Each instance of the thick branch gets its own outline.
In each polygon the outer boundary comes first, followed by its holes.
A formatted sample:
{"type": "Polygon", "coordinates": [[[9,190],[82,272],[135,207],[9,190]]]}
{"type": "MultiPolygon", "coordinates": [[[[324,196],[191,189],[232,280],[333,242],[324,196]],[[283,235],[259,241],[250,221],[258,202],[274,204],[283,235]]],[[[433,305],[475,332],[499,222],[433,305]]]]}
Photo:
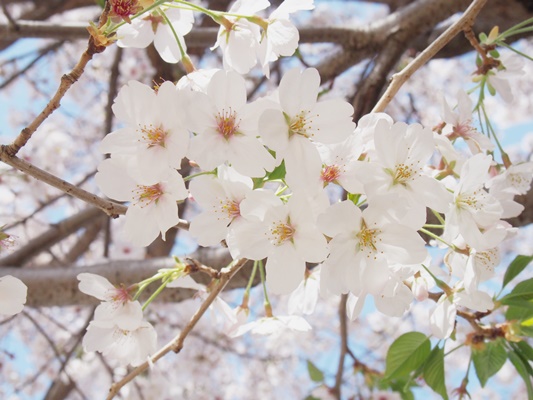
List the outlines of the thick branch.
{"type": "MultiPolygon", "coordinates": [[[[160,268],[171,268],[175,266],[175,262],[171,257],[142,260],[121,260],[109,261],[90,266],[68,268],[61,266],[34,269],[5,267],[0,269],[0,276],[11,275],[21,279],[28,287],[27,305],[33,307],[45,307],[98,304],[98,300],[82,293],[78,289],[77,274],[84,272],[88,272],[100,275],[105,277],[114,284],[122,283],[129,285],[143,280],[155,274],[160,268]]],[[[194,259],[203,264],[219,270],[231,263],[232,259],[227,250],[222,248],[216,249],[202,248],[186,257],[194,259]]],[[[193,293],[190,289],[165,289],[156,300],[164,302],[178,302],[190,298],[193,293]]],[[[230,283],[226,289],[246,287],[249,277],[249,268],[244,268],[230,283]]],[[[208,284],[210,277],[202,273],[193,274],[194,279],[201,283],[208,284]]]]}

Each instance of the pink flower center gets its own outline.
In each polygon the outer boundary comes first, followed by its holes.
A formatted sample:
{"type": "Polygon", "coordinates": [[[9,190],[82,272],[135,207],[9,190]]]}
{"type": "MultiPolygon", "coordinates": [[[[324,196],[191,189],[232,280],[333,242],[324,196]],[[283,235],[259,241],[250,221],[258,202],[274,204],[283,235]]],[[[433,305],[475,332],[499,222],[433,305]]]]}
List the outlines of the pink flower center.
{"type": "Polygon", "coordinates": [[[160,183],[150,186],[137,185],[137,187],[134,191],[135,195],[133,199],[138,201],[134,204],[140,204],[140,207],[145,207],[153,202],[157,202],[163,196],[164,192],[162,187],[160,183]]]}
{"type": "Polygon", "coordinates": [[[164,130],[161,125],[157,127],[153,127],[151,123],[147,128],[146,124],[141,130],[142,136],[142,140],[146,143],[148,148],[151,148],[156,146],[165,147],[165,140],[168,132],[164,130]]]}
{"type": "Polygon", "coordinates": [[[465,139],[467,139],[471,137],[473,132],[475,132],[475,128],[474,128],[470,125],[469,121],[465,122],[456,124],[453,128],[453,131],[451,137],[452,139],[457,137],[461,137],[465,139]]]}
{"type": "Polygon", "coordinates": [[[138,0],[112,0],[111,3],[111,10],[113,14],[124,19],[129,20],[129,16],[135,14],[143,8],[138,4],[138,0]]]}
{"type": "Polygon", "coordinates": [[[273,224],[272,228],[270,230],[271,235],[272,235],[270,239],[274,244],[278,246],[282,244],[287,241],[292,240],[295,233],[294,227],[290,223],[289,219],[285,222],[279,221],[273,224]]]}
{"type": "Polygon", "coordinates": [[[238,130],[240,121],[237,121],[237,113],[230,108],[229,111],[223,110],[217,113],[215,117],[217,125],[217,129],[218,133],[222,135],[226,139],[230,139],[238,130]]]}
{"type": "Polygon", "coordinates": [[[110,289],[108,294],[111,300],[116,303],[124,304],[132,300],[128,288],[122,286],[114,289],[110,289]]]}
{"type": "Polygon", "coordinates": [[[225,202],[221,201],[221,205],[220,209],[228,218],[233,219],[240,216],[240,203],[234,200],[226,200],[225,202]]]}
{"type": "Polygon", "coordinates": [[[321,176],[322,181],[329,183],[333,182],[339,178],[341,173],[340,168],[336,165],[332,165],[330,166],[326,166],[322,169],[321,176]]]}

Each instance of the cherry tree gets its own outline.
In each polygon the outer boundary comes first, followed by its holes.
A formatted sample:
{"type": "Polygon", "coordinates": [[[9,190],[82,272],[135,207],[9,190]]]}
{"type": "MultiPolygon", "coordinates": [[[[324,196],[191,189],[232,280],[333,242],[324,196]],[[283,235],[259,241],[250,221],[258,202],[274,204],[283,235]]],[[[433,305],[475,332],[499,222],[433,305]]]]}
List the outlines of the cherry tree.
{"type": "Polygon", "coordinates": [[[4,381],[0,388],[4,398],[86,399],[111,398],[303,398],[314,399],[498,396],[533,397],[531,330],[533,293],[531,231],[533,216],[532,134],[518,131],[530,128],[532,49],[527,39],[533,29],[533,10],[528,2],[495,0],[386,0],[362,1],[264,0],[211,1],[125,0],[48,2],[3,0],[0,19],[2,128],[0,154],[0,366],[4,381]]]}

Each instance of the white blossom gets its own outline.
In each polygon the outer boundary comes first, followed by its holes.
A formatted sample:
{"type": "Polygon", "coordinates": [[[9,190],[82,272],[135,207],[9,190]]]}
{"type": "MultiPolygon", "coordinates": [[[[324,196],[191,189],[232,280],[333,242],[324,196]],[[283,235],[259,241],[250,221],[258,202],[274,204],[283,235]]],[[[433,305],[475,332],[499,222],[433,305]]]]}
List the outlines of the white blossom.
{"type": "Polygon", "coordinates": [[[0,278],[0,314],[10,316],[20,313],[23,309],[26,302],[27,292],[27,287],[21,280],[10,275],[6,275],[0,278]]]}

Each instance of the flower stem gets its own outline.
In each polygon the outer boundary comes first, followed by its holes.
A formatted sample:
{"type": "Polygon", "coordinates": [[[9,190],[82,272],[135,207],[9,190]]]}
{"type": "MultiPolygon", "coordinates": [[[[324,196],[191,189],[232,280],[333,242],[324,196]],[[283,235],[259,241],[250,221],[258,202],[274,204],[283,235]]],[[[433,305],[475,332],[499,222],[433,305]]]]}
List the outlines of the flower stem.
{"type": "Polygon", "coordinates": [[[216,174],[215,170],[211,171],[204,171],[199,173],[193,174],[183,178],[185,182],[195,178],[199,176],[206,175],[216,175],[216,174]]]}
{"type": "Polygon", "coordinates": [[[267,318],[268,317],[272,317],[272,309],[271,304],[269,300],[266,285],[266,277],[264,265],[262,260],[259,261],[259,266],[262,284],[263,285],[264,297],[264,305],[267,318]]]}
{"type": "Polygon", "coordinates": [[[194,72],[195,68],[190,58],[183,47],[179,36],[175,30],[174,26],[173,26],[168,18],[165,13],[161,9],[161,15],[170,28],[179,48],[181,56],[181,61],[184,67],[186,72],[189,73],[194,72]]]}
{"type": "Polygon", "coordinates": [[[147,301],[143,304],[142,308],[143,312],[147,307],[161,292],[167,285],[168,283],[172,281],[172,277],[170,274],[169,276],[165,278],[163,282],[155,292],[151,295],[147,301]]]}
{"type": "Polygon", "coordinates": [[[421,227],[420,232],[424,233],[434,239],[439,241],[444,244],[453,249],[455,249],[455,246],[447,242],[439,236],[428,230],[421,227]]]}

